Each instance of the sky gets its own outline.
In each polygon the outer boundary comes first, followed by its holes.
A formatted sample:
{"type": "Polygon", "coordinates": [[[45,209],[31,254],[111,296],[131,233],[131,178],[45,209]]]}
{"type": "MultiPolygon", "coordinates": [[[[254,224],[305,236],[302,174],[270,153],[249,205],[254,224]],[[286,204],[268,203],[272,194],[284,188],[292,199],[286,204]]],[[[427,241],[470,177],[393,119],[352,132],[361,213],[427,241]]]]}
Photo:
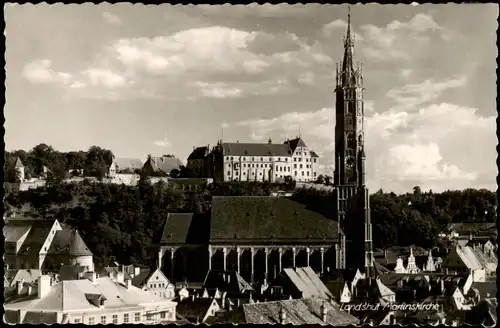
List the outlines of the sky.
{"type": "MultiPolygon", "coordinates": [[[[194,146],[213,145],[221,138],[226,142],[266,142],[270,138],[277,143],[300,135],[308,146],[320,155],[320,173],[333,174],[335,64],[342,59],[348,5],[298,5],[148,6],[137,4],[87,4],[82,5],[46,4],[6,5],[6,75],[5,136],[6,150],[29,149],[44,142],[61,151],[86,150],[93,144],[112,150],[116,157],[131,157],[145,160],[147,155],[174,154],[184,162],[194,146]]],[[[371,190],[410,192],[416,184],[424,190],[442,191],[447,189],[486,188],[496,191],[496,55],[496,36],[498,9],[497,4],[387,5],[369,4],[351,6],[352,28],[355,35],[355,59],[363,63],[365,94],[365,124],[367,183],[371,190]]]]}

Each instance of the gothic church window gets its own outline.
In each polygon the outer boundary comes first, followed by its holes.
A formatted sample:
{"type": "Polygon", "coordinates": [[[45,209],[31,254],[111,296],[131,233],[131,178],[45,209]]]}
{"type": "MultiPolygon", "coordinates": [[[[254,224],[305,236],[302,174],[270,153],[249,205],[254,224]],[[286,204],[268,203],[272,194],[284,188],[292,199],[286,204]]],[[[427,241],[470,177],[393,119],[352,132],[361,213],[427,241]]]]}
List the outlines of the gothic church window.
{"type": "Polygon", "coordinates": [[[347,136],[347,148],[354,149],[356,145],[354,135],[351,133],[350,132],[347,136]]]}

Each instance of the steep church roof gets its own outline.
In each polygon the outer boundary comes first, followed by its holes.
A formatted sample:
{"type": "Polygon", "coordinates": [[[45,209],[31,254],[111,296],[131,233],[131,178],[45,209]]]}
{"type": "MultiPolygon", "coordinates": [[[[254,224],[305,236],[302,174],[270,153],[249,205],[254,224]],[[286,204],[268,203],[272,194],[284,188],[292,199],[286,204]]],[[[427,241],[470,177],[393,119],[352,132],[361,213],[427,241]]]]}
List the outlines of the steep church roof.
{"type": "Polygon", "coordinates": [[[91,256],[93,255],[81,237],[77,230],[61,230],[56,232],[54,239],[49,249],[48,254],[55,255],[59,254],[71,256],[91,256]]]}
{"type": "Polygon", "coordinates": [[[330,219],[321,214],[306,208],[303,204],[284,197],[237,196],[239,197],[214,196],[212,202],[210,235],[211,241],[234,241],[263,241],[274,240],[279,241],[292,240],[297,241],[306,240],[312,242],[316,241],[337,240],[338,236],[337,222],[330,219]]]}

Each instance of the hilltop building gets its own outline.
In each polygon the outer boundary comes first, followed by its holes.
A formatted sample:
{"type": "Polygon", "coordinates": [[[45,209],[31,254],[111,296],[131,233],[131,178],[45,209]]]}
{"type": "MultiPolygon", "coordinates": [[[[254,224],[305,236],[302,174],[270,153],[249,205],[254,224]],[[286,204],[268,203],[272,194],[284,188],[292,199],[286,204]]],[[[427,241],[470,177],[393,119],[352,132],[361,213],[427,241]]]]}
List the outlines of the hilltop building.
{"type": "Polygon", "coordinates": [[[283,143],[273,143],[270,138],[267,143],[227,143],[220,140],[214,148],[209,152],[210,146],[194,147],[193,152],[188,156],[187,168],[191,170],[194,176],[203,177],[212,177],[217,181],[269,181],[274,182],[290,177],[296,181],[303,182],[316,181],[318,174],[319,156],[306,145],[302,138],[298,137],[291,140],[287,140],[283,143]]]}

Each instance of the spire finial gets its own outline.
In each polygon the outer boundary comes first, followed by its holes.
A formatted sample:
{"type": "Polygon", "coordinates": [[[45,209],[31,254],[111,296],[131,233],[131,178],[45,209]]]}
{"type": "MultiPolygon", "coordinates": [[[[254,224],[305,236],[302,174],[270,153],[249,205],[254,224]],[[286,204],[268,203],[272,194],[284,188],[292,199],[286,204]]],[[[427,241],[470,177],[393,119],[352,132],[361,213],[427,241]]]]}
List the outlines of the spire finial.
{"type": "Polygon", "coordinates": [[[351,19],[351,6],[352,5],[348,4],[348,28],[347,32],[349,36],[350,35],[350,31],[351,19]]]}

